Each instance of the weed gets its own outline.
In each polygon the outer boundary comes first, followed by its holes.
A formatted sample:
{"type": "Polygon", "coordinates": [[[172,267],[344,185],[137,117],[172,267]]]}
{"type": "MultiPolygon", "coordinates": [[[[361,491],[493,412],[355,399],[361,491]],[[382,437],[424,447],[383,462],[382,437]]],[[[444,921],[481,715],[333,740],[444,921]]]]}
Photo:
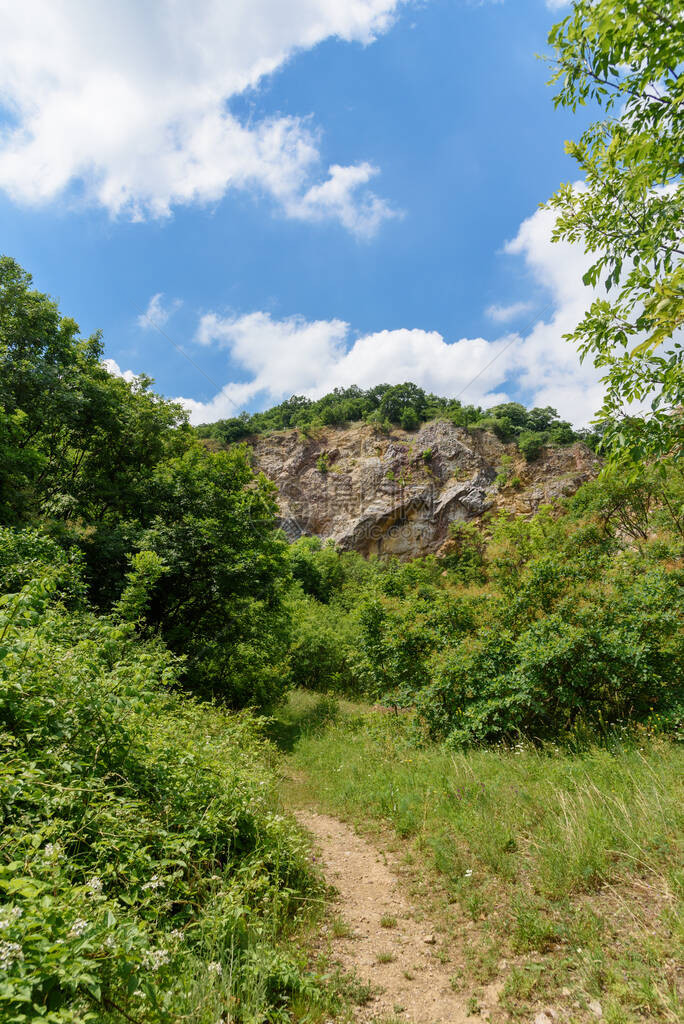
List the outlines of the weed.
{"type": "Polygon", "coordinates": [[[340,916],[333,917],[331,924],[331,930],[335,938],[350,938],[354,936],[351,929],[347,922],[340,916]]]}

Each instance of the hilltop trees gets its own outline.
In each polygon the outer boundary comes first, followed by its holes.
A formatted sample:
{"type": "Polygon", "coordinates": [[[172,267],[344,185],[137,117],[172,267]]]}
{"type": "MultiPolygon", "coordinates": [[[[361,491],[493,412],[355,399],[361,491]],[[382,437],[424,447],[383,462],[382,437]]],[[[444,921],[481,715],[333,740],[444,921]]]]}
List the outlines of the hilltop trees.
{"type": "Polygon", "coordinates": [[[224,444],[231,444],[251,435],[295,427],[305,432],[325,426],[340,426],[352,422],[370,422],[383,431],[397,426],[409,431],[418,429],[422,423],[435,419],[445,419],[462,428],[492,430],[503,441],[525,442],[524,452],[534,458],[545,444],[568,444],[581,439],[592,445],[599,439],[596,432],[575,431],[569,422],[560,420],[556,410],[549,407],[527,410],[521,403],[510,402],[495,406],[486,411],[473,405],[462,405],[461,401],[428,393],[411,382],[393,386],[384,384],[365,390],[358,387],[338,388],[315,401],[297,395],[268,410],[251,414],[242,412],[239,416],[195,428],[198,437],[206,439],[212,438],[224,444]]]}

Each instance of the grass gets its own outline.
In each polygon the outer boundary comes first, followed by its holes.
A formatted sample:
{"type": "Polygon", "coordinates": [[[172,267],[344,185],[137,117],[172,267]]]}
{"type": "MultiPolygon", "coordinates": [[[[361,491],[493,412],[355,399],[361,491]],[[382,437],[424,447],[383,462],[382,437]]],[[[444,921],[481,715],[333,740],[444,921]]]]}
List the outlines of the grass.
{"type": "Polygon", "coordinates": [[[363,706],[295,693],[284,714],[291,734],[296,733],[289,760],[302,782],[291,784],[291,798],[312,801],[363,826],[391,827],[404,849],[403,860],[434,915],[437,902],[432,878],[438,878],[444,926],[455,944],[467,926],[475,937],[461,954],[462,968],[454,973],[466,985],[485,983],[496,973],[500,955],[506,962],[501,1005],[513,1017],[528,1014],[546,998],[568,1007],[578,1019],[585,1019],[583,1007],[598,999],[606,1021],[623,1024],[638,1020],[677,1021],[682,1010],[682,992],[677,988],[676,965],[684,950],[681,898],[684,887],[681,840],[684,830],[684,751],[663,739],[602,743],[579,750],[521,745],[463,752],[436,745],[417,746],[415,725],[406,717],[380,713],[363,706]]]}

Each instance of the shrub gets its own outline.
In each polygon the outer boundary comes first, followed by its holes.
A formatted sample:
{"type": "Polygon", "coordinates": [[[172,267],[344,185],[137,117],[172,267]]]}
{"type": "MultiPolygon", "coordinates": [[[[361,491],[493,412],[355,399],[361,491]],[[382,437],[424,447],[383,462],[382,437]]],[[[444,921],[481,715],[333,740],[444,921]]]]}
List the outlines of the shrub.
{"type": "MultiPolygon", "coordinates": [[[[57,597],[64,556],[45,542],[41,560],[34,559],[34,575],[21,589],[0,597],[0,826],[3,836],[0,871],[3,978],[0,982],[0,1018],[20,1024],[42,1020],[55,1024],[115,1021],[204,1023],[218,1018],[233,1004],[240,1019],[285,1020],[292,997],[317,998],[318,987],[277,944],[277,936],[304,899],[317,891],[302,841],[290,823],[278,815],[267,748],[252,717],[234,717],[175,693],[179,663],[158,640],[140,640],[131,624],[96,616],[84,606],[66,612],[57,597]]],[[[15,549],[35,549],[35,537],[18,538],[15,549]]]]}
{"type": "Polygon", "coordinates": [[[402,429],[409,431],[413,431],[418,429],[420,425],[420,419],[416,410],[412,407],[408,407],[401,414],[400,422],[402,429]]]}
{"type": "Polygon", "coordinates": [[[547,438],[546,434],[537,432],[525,432],[520,434],[517,440],[517,445],[521,453],[525,458],[527,462],[533,462],[538,458],[547,442],[547,438]]]}
{"type": "Polygon", "coordinates": [[[445,566],[462,582],[475,582],[482,581],[485,576],[485,564],[486,540],[475,524],[459,521],[450,523],[449,530],[450,541],[447,552],[443,559],[445,566]]]}

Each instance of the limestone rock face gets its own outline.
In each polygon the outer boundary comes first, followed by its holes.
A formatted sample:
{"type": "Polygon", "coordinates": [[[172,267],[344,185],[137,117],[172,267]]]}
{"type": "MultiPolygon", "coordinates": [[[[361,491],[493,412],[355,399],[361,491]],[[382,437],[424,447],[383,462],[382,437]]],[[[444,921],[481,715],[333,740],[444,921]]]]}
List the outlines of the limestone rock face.
{"type": "Polygon", "coordinates": [[[581,442],[567,448],[547,449],[536,462],[527,465],[513,445],[506,445],[485,431],[467,431],[446,421],[433,421],[413,433],[397,429],[386,435],[367,423],[319,430],[307,437],[295,429],[252,438],[253,465],[277,485],[282,528],[291,541],[304,534],[333,540],[340,549],[406,558],[439,552],[448,538],[450,522],[476,519],[493,508],[529,516],[542,504],[570,494],[599,471],[599,459],[581,442]],[[520,479],[515,488],[495,484],[503,454],[515,460],[509,474],[520,479]]]}

